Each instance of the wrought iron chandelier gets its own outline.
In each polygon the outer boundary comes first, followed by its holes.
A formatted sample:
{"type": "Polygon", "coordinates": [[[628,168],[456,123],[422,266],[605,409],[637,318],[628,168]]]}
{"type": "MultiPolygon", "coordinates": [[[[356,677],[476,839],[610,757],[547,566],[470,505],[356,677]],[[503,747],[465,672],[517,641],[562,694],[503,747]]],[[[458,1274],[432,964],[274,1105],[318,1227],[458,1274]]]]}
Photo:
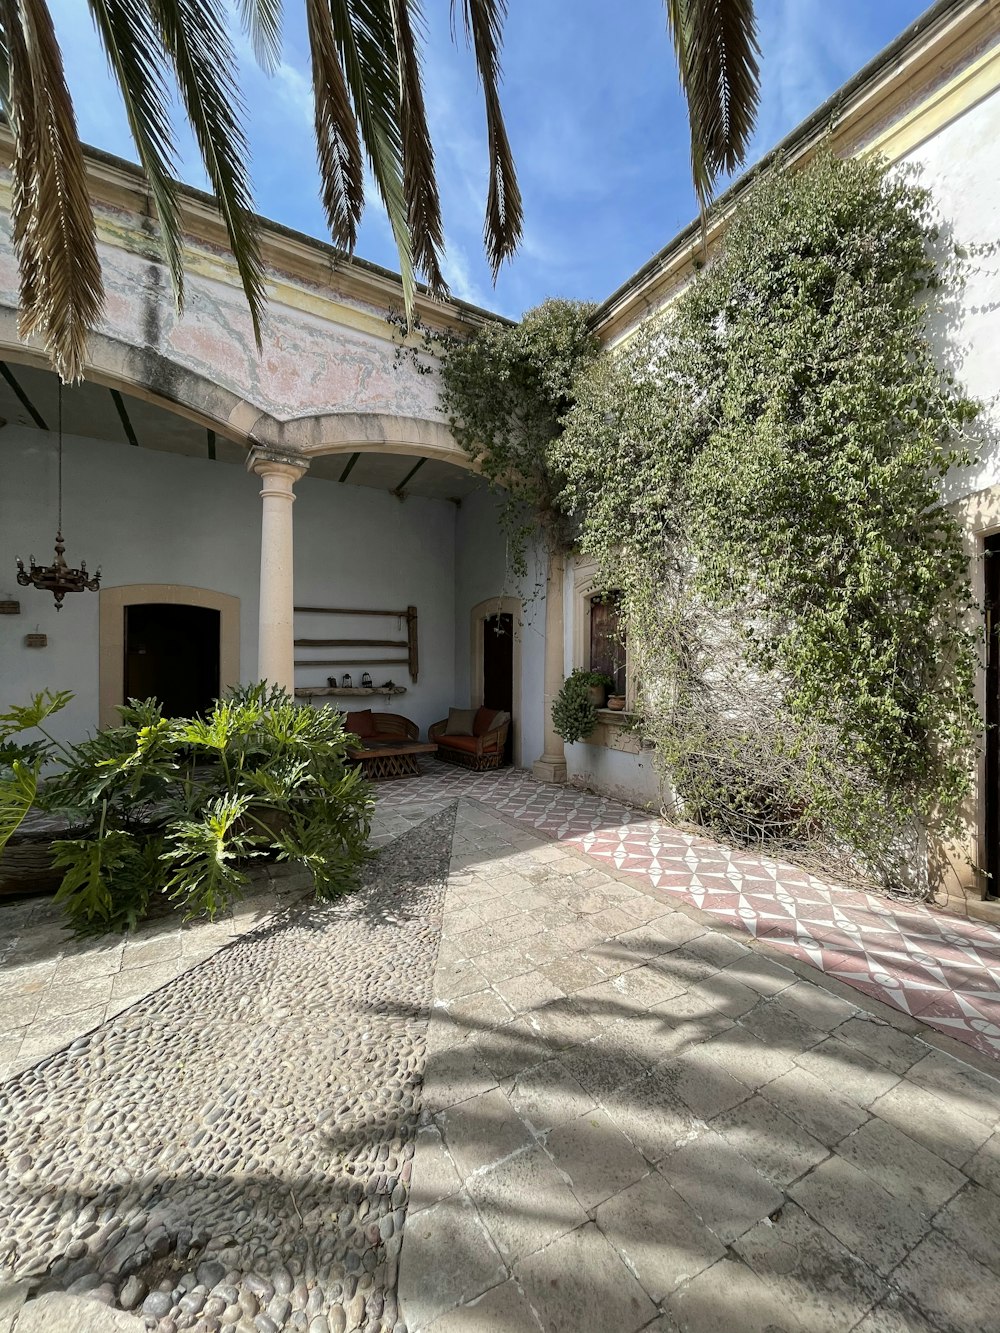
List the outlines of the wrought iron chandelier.
{"type": "Polygon", "coordinates": [[[65,545],[62,533],[62,468],[63,446],[62,411],[62,381],[58,387],[58,523],[55,541],[55,559],[50,566],[36,566],[33,554],[30,558],[30,567],[27,571],[19,556],[16,561],[18,569],[17,578],[18,584],[25,587],[31,586],[53,593],[56,611],[61,610],[64,597],[68,592],[97,591],[100,586],[101,571],[99,566],[94,576],[89,575],[83,560],[78,568],[69,567],[64,558],[65,545]]]}

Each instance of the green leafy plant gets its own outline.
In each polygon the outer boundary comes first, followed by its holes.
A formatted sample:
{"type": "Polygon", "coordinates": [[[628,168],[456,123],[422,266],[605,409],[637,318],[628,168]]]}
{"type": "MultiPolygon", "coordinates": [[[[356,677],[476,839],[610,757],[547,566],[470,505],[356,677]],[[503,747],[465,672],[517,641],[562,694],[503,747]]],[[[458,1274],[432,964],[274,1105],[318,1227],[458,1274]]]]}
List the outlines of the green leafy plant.
{"type": "MultiPolygon", "coordinates": [[[[49,737],[31,761],[10,755],[8,777],[0,788],[0,841],[12,835],[30,804],[63,816],[76,835],[53,843],[56,865],[65,871],[57,896],[78,931],[107,931],[131,926],[159,904],[181,908],[187,917],[218,914],[245,891],[248,865],[261,856],[294,861],[310,872],[318,896],[331,897],[351,886],[366,855],[372,805],[370,788],[347,762],[347,737],[341,716],[332,710],[298,706],[284,691],[261,684],[234,689],[203,718],[164,719],[155,701],[131,701],[121,711],[122,725],[101,730],[74,746],[58,746],[49,737]],[[59,766],[38,784],[42,763],[55,761],[59,766]]],[[[32,754],[33,741],[11,742],[12,735],[35,728],[71,696],[40,696],[28,707],[3,714],[8,749],[32,754]]]]}
{"type": "Polygon", "coordinates": [[[448,349],[442,361],[442,404],[455,438],[475,462],[501,500],[500,521],[507,538],[511,573],[522,578],[526,572],[525,547],[539,525],[547,541],[563,548],[572,540],[572,528],[557,500],[565,482],[553,465],[552,446],[562,430],[562,419],[574,403],[575,384],[582,370],[596,358],[600,348],[588,324],[593,305],[554,298],[527,312],[517,325],[495,322],[484,324],[469,339],[448,349]]]}
{"type": "MultiPolygon", "coordinates": [[[[504,356],[468,353],[455,402],[471,426],[487,477],[518,470],[533,480],[518,493],[554,531],[596,561],[599,581],[620,591],[621,614],[643,735],[661,772],[667,814],[895,890],[927,892],[914,868],[922,842],[954,831],[970,784],[972,741],[980,725],[973,692],[978,632],[958,520],[941,502],[941,480],[969,460],[977,407],[955,383],[940,355],[941,330],[953,322],[961,271],[955,248],[939,231],[929,193],[876,159],[840,160],[821,152],[804,169],[767,171],[743,196],[711,261],[665,308],[602,356],[580,356],[547,431],[519,432],[521,393],[504,356]]],[[[594,726],[580,687],[566,684],[552,713],[564,739],[579,739],[594,726]]]]}
{"type": "Polygon", "coordinates": [[[577,668],[566,678],[552,705],[552,717],[555,730],[568,744],[587,738],[593,731],[598,722],[598,713],[590,692],[593,687],[613,684],[609,676],[577,668]]]}

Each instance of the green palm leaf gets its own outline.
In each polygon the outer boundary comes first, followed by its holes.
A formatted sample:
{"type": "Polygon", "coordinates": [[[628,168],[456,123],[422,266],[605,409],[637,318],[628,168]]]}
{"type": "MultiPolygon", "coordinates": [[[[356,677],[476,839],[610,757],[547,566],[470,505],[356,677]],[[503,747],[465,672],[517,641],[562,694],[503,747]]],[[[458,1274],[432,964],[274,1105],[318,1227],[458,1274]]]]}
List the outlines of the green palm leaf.
{"type": "Polygon", "coordinates": [[[242,124],[244,109],[237,82],[237,60],[224,19],[224,6],[220,0],[148,0],[160,39],[173,67],[182,100],[222,214],[249,307],[258,350],[262,347],[261,322],[265,302],[264,269],[259,247],[258,230],[247,169],[249,150],[242,124]]]}
{"type": "MultiPolygon", "coordinates": [[[[523,220],[522,202],[515,167],[499,100],[500,64],[499,57],[504,19],[506,15],[506,0],[462,0],[466,35],[474,47],[479,75],[484,91],[489,147],[489,187],[484,228],[484,241],[494,280],[502,262],[514,254],[522,234],[523,220]]],[[[452,0],[452,19],[454,27],[455,0],[452,0]]]]}
{"type": "Polygon", "coordinates": [[[317,145],[322,201],[333,240],[351,252],[354,248],[358,225],[364,206],[363,161],[358,127],[342,65],[333,26],[329,0],[305,0],[312,65],[317,145]]]}
{"type": "Polygon", "coordinates": [[[416,289],[413,248],[408,225],[408,213],[403,182],[403,152],[399,98],[399,76],[394,29],[386,0],[330,0],[334,31],[365,151],[393,233],[399,257],[404,300],[408,317],[412,318],[416,289]]]}
{"type": "Polygon", "coordinates": [[[85,164],[56,35],[45,0],[0,0],[0,18],[6,55],[2,99],[15,136],[15,150],[12,171],[12,206],[13,240],[20,268],[19,335],[25,339],[39,335],[63,380],[76,381],[83,376],[88,331],[95,325],[103,305],[103,287],[92,208],[88,193],[85,164]]]}
{"type": "Polygon", "coordinates": [[[87,0],[112,73],[122,95],[132,136],[156,206],[162,239],[178,310],[183,308],[184,283],[181,228],[176,195],[174,138],[170,120],[170,98],[162,49],[146,0],[87,0]]]}
{"type": "Polygon", "coordinates": [[[272,73],[281,63],[282,0],[238,0],[238,12],[244,29],[250,37],[258,64],[267,72],[272,73]]]}
{"type": "Polygon", "coordinates": [[[666,0],[668,23],[674,42],[682,85],[687,102],[691,134],[692,167],[696,191],[703,208],[707,206],[716,180],[722,174],[733,171],[743,162],[755,124],[759,95],[759,56],[753,0],[666,0]]]}

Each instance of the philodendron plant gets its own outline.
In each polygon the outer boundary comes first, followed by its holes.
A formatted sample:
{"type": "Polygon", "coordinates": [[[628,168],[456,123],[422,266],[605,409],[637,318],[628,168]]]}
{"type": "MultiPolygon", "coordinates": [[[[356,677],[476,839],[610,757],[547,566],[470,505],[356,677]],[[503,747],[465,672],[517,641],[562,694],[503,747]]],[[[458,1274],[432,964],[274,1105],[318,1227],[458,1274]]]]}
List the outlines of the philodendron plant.
{"type": "Polygon", "coordinates": [[[147,915],[157,898],[183,909],[187,917],[217,914],[243,893],[251,860],[266,857],[297,863],[310,872],[318,897],[332,897],[352,886],[366,856],[372,806],[371,788],[347,761],[347,737],[341,716],[333,710],[297,705],[286,692],[262,683],[232,690],[203,717],[166,719],[155,700],[131,701],[119,710],[123,720],[74,745],[61,745],[47,732],[46,719],[70,702],[70,693],[36,695],[29,706],[0,714],[0,848],[34,807],[62,816],[74,835],[52,843],[56,865],[65,871],[57,896],[77,930],[92,932],[123,929],[147,915]]]}

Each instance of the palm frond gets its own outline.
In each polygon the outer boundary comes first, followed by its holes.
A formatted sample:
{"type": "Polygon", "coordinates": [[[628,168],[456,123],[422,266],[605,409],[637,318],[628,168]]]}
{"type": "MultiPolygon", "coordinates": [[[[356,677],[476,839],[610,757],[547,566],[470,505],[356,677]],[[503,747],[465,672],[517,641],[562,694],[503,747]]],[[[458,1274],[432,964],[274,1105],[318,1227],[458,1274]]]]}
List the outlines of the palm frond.
{"type": "Polygon", "coordinates": [[[281,61],[282,31],[282,0],[238,0],[238,12],[244,30],[250,38],[258,64],[265,72],[274,73],[281,61]]]}
{"type": "Polygon", "coordinates": [[[318,160],[321,180],[321,196],[333,241],[349,250],[353,250],[364,202],[364,171],[359,133],[335,37],[329,0],[306,0],[307,21],[312,63],[318,160]]]}
{"type": "Polygon", "coordinates": [[[391,17],[383,0],[330,0],[334,31],[365,151],[396,242],[407,318],[412,322],[416,291],[413,253],[403,181],[403,152],[400,119],[398,63],[391,17]]]}
{"type": "Polygon", "coordinates": [[[447,288],[440,266],[439,252],[443,245],[443,228],[433,152],[423,96],[419,43],[416,29],[421,23],[419,0],[389,0],[398,62],[400,119],[403,145],[404,193],[407,203],[408,221],[415,262],[423,272],[432,290],[438,294],[447,294],[447,288]]]}
{"type": "MultiPolygon", "coordinates": [[[[507,0],[464,0],[463,11],[466,36],[473,43],[479,76],[484,92],[489,148],[489,186],[484,229],[484,241],[494,280],[502,263],[513,255],[521,238],[523,223],[522,200],[499,98],[501,71],[499,58],[507,0]]],[[[455,0],[451,0],[453,25],[455,0]]]]}
{"type": "Polygon", "coordinates": [[[4,98],[15,137],[12,188],[13,239],[20,266],[19,334],[23,339],[39,334],[57,370],[66,382],[82,378],[88,333],[100,316],[104,294],[93,212],[88,193],[84,159],[55,32],[45,0],[1,0],[0,17],[7,51],[7,79],[4,98]]]}
{"type": "Polygon", "coordinates": [[[238,90],[236,57],[225,22],[223,0],[148,0],[160,38],[173,67],[181,97],[228,232],[229,242],[248,302],[258,351],[262,348],[261,323],[265,302],[264,272],[247,168],[249,150],[242,123],[245,110],[238,90]]]}
{"type": "Polygon", "coordinates": [[[744,159],[755,124],[759,98],[759,56],[753,0],[666,0],[668,20],[677,55],[680,78],[687,102],[692,144],[692,168],[696,190],[703,209],[707,204],[718,176],[735,170],[744,159]]]}
{"type": "Polygon", "coordinates": [[[175,182],[176,156],[170,116],[170,95],[166,79],[162,49],[145,0],[87,0],[113,76],[121,94],[132,135],[154,201],[178,312],[183,308],[184,284],[181,228],[175,182]]]}

